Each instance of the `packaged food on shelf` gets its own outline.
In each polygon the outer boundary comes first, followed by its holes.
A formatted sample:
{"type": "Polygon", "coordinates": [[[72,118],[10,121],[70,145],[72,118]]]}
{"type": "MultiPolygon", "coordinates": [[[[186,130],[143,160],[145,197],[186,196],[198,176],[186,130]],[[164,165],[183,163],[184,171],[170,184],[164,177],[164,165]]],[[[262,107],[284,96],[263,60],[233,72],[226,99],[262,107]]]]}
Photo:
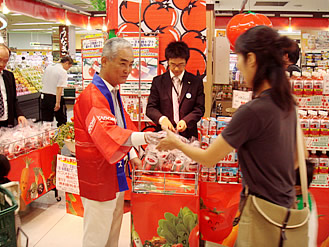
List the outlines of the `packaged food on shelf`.
{"type": "Polygon", "coordinates": [[[30,67],[26,68],[22,68],[24,69],[17,68],[13,71],[15,79],[17,96],[33,93],[35,93],[39,92],[42,88],[42,82],[41,84],[42,78],[42,69],[38,67],[30,67]]]}

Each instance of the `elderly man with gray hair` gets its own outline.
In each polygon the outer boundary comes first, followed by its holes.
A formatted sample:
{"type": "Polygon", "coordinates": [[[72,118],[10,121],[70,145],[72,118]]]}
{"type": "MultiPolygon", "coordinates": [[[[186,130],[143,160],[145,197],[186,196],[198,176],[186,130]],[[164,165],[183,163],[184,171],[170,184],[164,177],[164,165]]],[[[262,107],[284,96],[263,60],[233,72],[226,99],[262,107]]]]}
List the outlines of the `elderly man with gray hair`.
{"type": "Polygon", "coordinates": [[[83,247],[109,246],[114,247],[118,246],[118,242],[123,214],[124,196],[124,191],[128,189],[124,168],[125,160],[130,159],[132,166],[140,168],[142,164],[135,151],[131,147],[149,143],[156,134],[151,132],[147,133],[134,132],[135,127],[126,111],[124,110],[119,91],[119,85],[125,83],[131,71],[134,58],[132,47],[127,40],[120,38],[112,38],[105,42],[101,59],[101,69],[99,74],[95,74],[92,81],[79,96],[74,107],[74,120],[78,174],[80,193],[84,207],[84,226],[83,247]]]}

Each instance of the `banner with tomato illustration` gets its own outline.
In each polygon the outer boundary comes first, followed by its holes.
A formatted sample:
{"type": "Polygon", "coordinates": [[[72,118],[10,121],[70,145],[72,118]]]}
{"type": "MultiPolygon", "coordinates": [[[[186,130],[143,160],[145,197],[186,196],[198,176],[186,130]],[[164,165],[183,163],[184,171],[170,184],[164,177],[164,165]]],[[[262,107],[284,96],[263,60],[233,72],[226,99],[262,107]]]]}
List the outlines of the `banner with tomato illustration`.
{"type": "Polygon", "coordinates": [[[142,37],[140,50],[141,54],[141,60],[139,65],[139,37],[124,37],[132,44],[134,53],[134,61],[131,73],[128,77],[126,83],[120,85],[120,95],[133,95],[138,96],[139,92],[143,95],[149,95],[152,82],[153,78],[158,75],[158,68],[159,46],[159,40],[155,37],[142,37]],[[141,85],[139,89],[139,75],[141,71],[141,79],[140,77],[141,85]]]}
{"type": "Polygon", "coordinates": [[[91,81],[92,80],[95,73],[100,71],[101,57],[102,52],[105,38],[101,36],[101,37],[88,38],[84,39],[81,40],[81,46],[82,68],[82,72],[83,88],[85,88],[91,81]]]}
{"type": "Polygon", "coordinates": [[[19,181],[20,183],[21,196],[22,200],[26,205],[39,197],[43,195],[55,187],[55,182],[56,162],[56,158],[59,148],[57,144],[54,144],[32,151],[31,152],[10,160],[11,169],[8,178],[12,181],[19,181]]]}
{"type": "Polygon", "coordinates": [[[131,213],[132,221],[132,243],[134,247],[149,246],[147,247],[157,246],[170,247],[168,246],[179,247],[199,247],[199,226],[198,222],[199,208],[199,196],[195,195],[182,195],[174,194],[170,195],[158,194],[146,194],[132,193],[132,209],[131,213]]]}
{"type": "MultiPolygon", "coordinates": [[[[203,78],[206,76],[206,4],[206,0],[163,0],[159,1],[141,0],[141,31],[144,36],[155,35],[159,40],[159,63],[160,73],[166,72],[167,64],[165,57],[165,49],[170,42],[182,40],[187,43],[190,49],[190,57],[186,69],[190,72],[203,78]]],[[[117,0],[115,4],[119,8],[109,8],[108,16],[118,16],[118,27],[111,26],[118,30],[118,34],[122,33],[126,36],[137,36],[135,32],[139,32],[139,3],[126,0],[117,0]]],[[[108,0],[108,5],[113,5],[113,1],[108,0]]]]}

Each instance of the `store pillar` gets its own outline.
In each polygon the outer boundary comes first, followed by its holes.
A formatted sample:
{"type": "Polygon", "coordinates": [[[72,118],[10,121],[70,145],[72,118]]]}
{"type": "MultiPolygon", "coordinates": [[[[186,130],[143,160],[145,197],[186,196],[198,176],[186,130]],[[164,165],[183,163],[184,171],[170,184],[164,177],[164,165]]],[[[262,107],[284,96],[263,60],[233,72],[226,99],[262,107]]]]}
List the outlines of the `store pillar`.
{"type": "Polygon", "coordinates": [[[69,37],[68,41],[69,45],[68,54],[74,59],[75,59],[76,53],[76,40],[75,36],[76,36],[75,26],[69,26],[68,31],[69,29],[69,37]]]}

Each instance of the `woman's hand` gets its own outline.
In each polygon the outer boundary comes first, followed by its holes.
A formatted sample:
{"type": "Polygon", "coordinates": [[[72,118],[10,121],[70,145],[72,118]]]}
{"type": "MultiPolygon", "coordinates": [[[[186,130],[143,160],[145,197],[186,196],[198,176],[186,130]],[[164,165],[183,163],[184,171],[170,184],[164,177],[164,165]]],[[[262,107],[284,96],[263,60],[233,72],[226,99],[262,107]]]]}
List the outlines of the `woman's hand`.
{"type": "Polygon", "coordinates": [[[169,150],[178,149],[180,145],[182,143],[170,130],[166,129],[167,134],[166,138],[162,139],[159,143],[156,148],[160,151],[165,151],[169,150]]]}

